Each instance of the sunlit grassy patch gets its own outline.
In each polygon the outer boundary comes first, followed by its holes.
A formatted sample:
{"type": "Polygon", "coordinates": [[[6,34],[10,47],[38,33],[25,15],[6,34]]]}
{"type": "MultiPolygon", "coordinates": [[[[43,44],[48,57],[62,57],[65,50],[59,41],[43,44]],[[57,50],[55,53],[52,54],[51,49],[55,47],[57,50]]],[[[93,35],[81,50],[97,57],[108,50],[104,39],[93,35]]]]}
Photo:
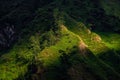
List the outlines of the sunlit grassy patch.
{"type": "Polygon", "coordinates": [[[112,49],[116,50],[120,50],[120,35],[115,33],[100,33],[101,36],[103,40],[105,45],[112,49]]]}
{"type": "Polygon", "coordinates": [[[64,51],[66,54],[70,52],[71,50],[72,52],[73,47],[78,45],[78,44],[80,40],[77,35],[76,35],[68,30],[67,29],[66,27],[62,25],[61,30],[62,37],[61,37],[59,42],[58,42],[54,45],[45,49],[40,53],[39,54],[38,56],[41,61],[43,61],[43,65],[45,66],[49,66],[56,65],[57,62],[57,65],[60,65],[60,59],[59,59],[62,54],[61,52],[60,54],[60,51],[64,51]]]}
{"type": "Polygon", "coordinates": [[[0,66],[0,79],[3,80],[11,80],[16,79],[20,76],[24,76],[25,72],[27,72],[27,66],[26,68],[27,64],[23,65],[20,63],[21,64],[13,62],[7,62],[9,63],[5,63],[1,65],[0,66]]]}
{"type": "Polygon", "coordinates": [[[16,79],[21,76],[21,78],[25,76],[24,75],[27,71],[27,67],[29,63],[28,62],[28,61],[32,61],[32,57],[35,56],[31,53],[33,52],[29,50],[28,49],[26,45],[26,43],[24,43],[20,45],[15,45],[9,52],[1,56],[0,63],[0,80],[12,80],[16,79]]]}
{"type": "Polygon", "coordinates": [[[108,49],[104,43],[103,42],[100,36],[97,34],[93,32],[88,28],[85,26],[86,25],[81,22],[78,22],[73,19],[68,15],[64,15],[66,16],[65,21],[66,19],[65,24],[67,25],[68,29],[81,37],[81,38],[85,43],[88,47],[95,55],[101,53],[106,52],[108,49]]]}

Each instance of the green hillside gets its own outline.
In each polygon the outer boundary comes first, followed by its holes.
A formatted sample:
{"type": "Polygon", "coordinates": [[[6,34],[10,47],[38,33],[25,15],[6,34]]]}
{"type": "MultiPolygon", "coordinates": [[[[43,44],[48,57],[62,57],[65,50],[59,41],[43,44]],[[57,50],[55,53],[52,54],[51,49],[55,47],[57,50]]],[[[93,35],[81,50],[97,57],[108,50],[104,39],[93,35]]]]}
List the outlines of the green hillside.
{"type": "Polygon", "coordinates": [[[0,3],[0,80],[120,80],[120,11],[119,0],[97,0],[99,1],[93,0],[36,0],[1,0],[0,3]]]}

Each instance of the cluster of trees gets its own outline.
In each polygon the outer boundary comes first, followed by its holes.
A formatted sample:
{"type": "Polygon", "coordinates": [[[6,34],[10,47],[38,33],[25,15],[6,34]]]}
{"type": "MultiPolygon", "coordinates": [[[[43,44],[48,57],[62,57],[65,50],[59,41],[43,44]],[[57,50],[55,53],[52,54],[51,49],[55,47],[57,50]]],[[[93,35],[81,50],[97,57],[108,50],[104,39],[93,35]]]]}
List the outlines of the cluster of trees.
{"type": "MultiPolygon", "coordinates": [[[[54,0],[43,0],[45,1],[41,0],[9,0],[11,1],[5,0],[0,0],[0,47],[1,45],[0,49],[2,49],[2,47],[8,47],[12,44],[13,44],[15,37],[19,35],[22,36],[26,35],[26,34],[29,35],[28,31],[29,32],[31,33],[31,29],[33,31],[35,28],[35,31],[39,30],[36,25],[32,25],[31,27],[28,27],[34,19],[39,13],[36,13],[37,9],[42,7],[48,4],[54,0]],[[15,31],[14,26],[15,26],[17,31],[15,31]],[[6,23],[10,23],[8,24],[6,26],[6,23]],[[15,25],[12,25],[13,24],[15,25]],[[25,33],[24,32],[25,30],[25,33]]],[[[41,30],[41,27],[45,29],[42,31],[47,30],[48,30],[52,27],[49,27],[54,24],[53,21],[55,21],[50,19],[54,19],[52,17],[51,11],[49,15],[49,12],[40,12],[41,17],[40,15],[39,19],[40,18],[39,26],[38,26],[41,30]]],[[[33,21],[32,23],[34,23],[33,21]]],[[[36,22],[35,24],[37,24],[36,22]]]]}

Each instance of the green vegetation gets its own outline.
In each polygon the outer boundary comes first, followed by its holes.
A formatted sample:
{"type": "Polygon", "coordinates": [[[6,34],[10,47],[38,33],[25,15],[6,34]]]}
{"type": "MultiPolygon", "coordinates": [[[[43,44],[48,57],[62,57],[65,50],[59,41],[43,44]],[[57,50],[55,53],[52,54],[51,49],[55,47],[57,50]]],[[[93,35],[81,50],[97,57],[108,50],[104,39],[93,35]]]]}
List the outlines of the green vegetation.
{"type": "Polygon", "coordinates": [[[108,33],[110,34],[104,33],[99,33],[101,36],[103,40],[105,45],[112,49],[119,50],[120,50],[119,45],[120,47],[120,35],[115,33],[108,33]]]}
{"type": "Polygon", "coordinates": [[[57,63],[58,63],[59,67],[60,66],[59,57],[60,57],[62,53],[59,52],[61,51],[66,53],[66,54],[71,52],[73,47],[78,45],[79,41],[80,41],[78,36],[71,32],[67,30],[67,29],[64,25],[60,26],[62,27],[61,36],[63,37],[61,37],[59,42],[56,43],[56,45],[51,46],[45,49],[40,53],[38,55],[38,59],[42,60],[44,63],[43,65],[45,66],[49,66],[54,64],[57,63]]]}
{"type": "Polygon", "coordinates": [[[7,1],[5,2],[1,0],[0,3],[2,6],[2,2],[4,3],[3,7],[0,7],[0,37],[1,39],[2,32],[5,28],[5,24],[8,23],[15,26],[16,31],[15,35],[18,39],[10,47],[6,47],[2,49],[0,43],[0,80],[119,80],[120,78],[120,35],[119,30],[120,32],[119,0],[112,0],[108,1],[98,0],[96,3],[96,0],[43,0],[45,1],[39,0],[29,0],[31,1],[25,0],[7,1]],[[6,5],[6,11],[3,9],[6,5]]]}

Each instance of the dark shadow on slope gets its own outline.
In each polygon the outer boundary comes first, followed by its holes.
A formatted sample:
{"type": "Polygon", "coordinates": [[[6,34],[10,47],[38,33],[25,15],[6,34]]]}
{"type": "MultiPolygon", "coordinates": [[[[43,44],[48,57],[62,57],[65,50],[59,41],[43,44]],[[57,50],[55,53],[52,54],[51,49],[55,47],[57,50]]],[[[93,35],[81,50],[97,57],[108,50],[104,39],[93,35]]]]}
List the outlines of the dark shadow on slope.
{"type": "MultiPolygon", "coordinates": [[[[0,39],[1,37],[0,41],[1,43],[1,39],[3,41],[10,41],[10,39],[4,39],[5,36],[5,38],[9,35],[3,35],[4,29],[5,28],[7,27],[6,25],[7,24],[14,25],[16,30],[15,31],[15,37],[17,37],[14,42],[11,42],[12,44],[17,43],[17,40],[26,39],[30,36],[36,33],[37,34],[43,34],[41,33],[46,32],[52,29],[57,32],[55,22],[53,9],[54,9],[52,5],[54,4],[50,4],[52,1],[53,0],[47,1],[48,0],[44,1],[40,1],[40,4],[36,2],[34,4],[34,0],[30,1],[23,1],[19,7],[18,5],[18,10],[15,10],[15,12],[11,14],[4,18],[1,18],[0,21],[0,32],[3,32],[1,33],[0,34],[0,39]],[[35,6],[39,6],[34,9],[31,9],[34,7],[32,6],[36,4],[36,3],[38,4],[35,6]],[[2,33],[2,38],[1,36],[2,33]]],[[[5,51],[9,50],[8,49],[8,47],[6,47],[6,45],[5,46],[0,44],[1,46],[0,45],[0,50],[5,51]]],[[[8,28],[10,28],[10,26],[8,26],[8,28]]],[[[2,42],[2,43],[3,44],[5,42],[2,42]]],[[[8,44],[6,42],[7,46],[8,44]]],[[[11,48],[13,47],[11,46],[10,46],[11,48]]],[[[12,38],[13,40],[13,35],[12,38]]]]}
{"type": "Polygon", "coordinates": [[[120,52],[120,51],[119,51],[110,50],[110,51],[105,52],[107,53],[101,53],[98,55],[97,55],[99,59],[100,59],[105,62],[105,63],[109,65],[113,68],[114,68],[114,70],[120,74],[120,54],[119,56],[120,52]]]}
{"type": "MultiPolygon", "coordinates": [[[[99,1],[99,0],[98,1],[94,0],[81,0],[77,1],[79,0],[74,0],[71,6],[69,5],[69,7],[66,11],[66,8],[65,10],[71,17],[79,22],[80,21],[81,21],[87,25],[88,25],[88,29],[90,27],[91,30],[94,31],[100,31],[104,32],[102,31],[114,32],[119,33],[120,29],[119,27],[120,25],[120,20],[119,18],[115,16],[107,15],[103,8],[102,7],[99,1]]],[[[68,7],[68,6],[66,6],[64,7],[68,7]]]]}
{"type": "MultiPolygon", "coordinates": [[[[7,1],[3,0],[5,1],[0,1],[0,2],[2,5],[0,5],[1,6],[3,5],[4,6],[6,7],[0,7],[2,8],[9,7],[9,8],[7,9],[2,9],[4,10],[0,12],[3,13],[2,17],[1,19],[0,17],[0,24],[3,25],[4,23],[8,23],[12,24],[10,23],[14,24],[18,31],[18,33],[21,33],[21,30],[25,29],[25,27],[26,29],[29,23],[30,25],[30,23],[34,18],[34,17],[38,15],[37,13],[36,15],[36,13],[38,9],[39,8],[43,7],[51,3],[53,1],[51,0],[48,1],[48,0],[41,1],[43,0],[21,0],[17,1],[19,0],[13,1],[14,0],[8,1],[7,1]],[[13,5],[16,4],[17,6],[17,7],[13,5]],[[4,13],[6,11],[7,14],[4,13]],[[11,8],[13,7],[14,9],[11,8]],[[9,4],[10,3],[12,4],[9,4]],[[10,7],[9,6],[10,6],[12,7],[10,7]]],[[[1,28],[3,27],[1,26],[0,26],[1,28]]]]}

